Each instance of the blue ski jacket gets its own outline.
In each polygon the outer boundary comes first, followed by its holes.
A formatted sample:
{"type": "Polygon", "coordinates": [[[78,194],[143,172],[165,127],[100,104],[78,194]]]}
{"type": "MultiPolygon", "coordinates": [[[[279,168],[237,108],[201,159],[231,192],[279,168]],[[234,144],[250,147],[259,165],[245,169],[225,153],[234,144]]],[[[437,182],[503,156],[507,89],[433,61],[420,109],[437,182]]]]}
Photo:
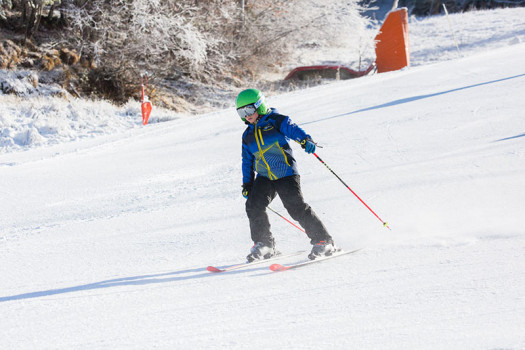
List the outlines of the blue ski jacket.
{"type": "Polygon", "coordinates": [[[291,148],[288,141],[291,139],[299,142],[310,136],[301,128],[292,122],[289,117],[279,114],[276,109],[272,108],[269,113],[260,117],[255,124],[250,124],[244,132],[242,136],[242,162],[243,184],[252,183],[255,177],[255,171],[259,176],[263,176],[271,180],[275,180],[284,177],[298,174],[296,162],[291,148]]]}

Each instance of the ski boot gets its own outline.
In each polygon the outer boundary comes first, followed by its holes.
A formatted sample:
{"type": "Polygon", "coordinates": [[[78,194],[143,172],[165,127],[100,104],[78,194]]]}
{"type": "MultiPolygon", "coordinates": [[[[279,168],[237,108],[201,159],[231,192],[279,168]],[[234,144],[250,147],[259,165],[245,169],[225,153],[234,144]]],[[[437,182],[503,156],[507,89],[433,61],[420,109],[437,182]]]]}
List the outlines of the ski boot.
{"type": "Polygon", "coordinates": [[[312,250],[308,256],[309,259],[314,260],[321,257],[324,257],[331,256],[335,251],[336,253],[337,249],[334,244],[332,240],[325,241],[323,240],[324,241],[319,241],[313,244],[312,250]]]}
{"type": "Polygon", "coordinates": [[[251,262],[255,260],[261,260],[270,258],[276,255],[277,253],[274,247],[267,246],[267,245],[261,242],[256,242],[250,251],[250,254],[246,257],[248,262],[251,262]]]}

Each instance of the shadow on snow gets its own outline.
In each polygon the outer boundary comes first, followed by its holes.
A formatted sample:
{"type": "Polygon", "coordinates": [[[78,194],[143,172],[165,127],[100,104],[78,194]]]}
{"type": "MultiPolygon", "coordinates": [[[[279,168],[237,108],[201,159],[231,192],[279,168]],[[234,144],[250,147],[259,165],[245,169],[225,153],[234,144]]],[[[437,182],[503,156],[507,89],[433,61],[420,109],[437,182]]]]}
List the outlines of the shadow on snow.
{"type": "Polygon", "coordinates": [[[494,141],[497,142],[504,141],[518,138],[523,137],[525,137],[525,133],[523,134],[517,135],[501,139],[494,141]]]}
{"type": "MultiPolygon", "coordinates": [[[[197,268],[171,272],[156,274],[119,278],[81,285],[69,287],[30,292],[9,296],[0,297],[0,303],[4,302],[37,298],[63,294],[123,286],[137,286],[181,281],[212,277],[218,274],[207,272],[205,268],[197,268]]],[[[268,266],[227,272],[230,275],[251,272],[259,270],[267,270],[268,266]]]]}
{"type": "MultiPolygon", "coordinates": [[[[411,97],[401,99],[382,104],[377,106],[369,107],[354,111],[337,115],[324,118],[312,121],[303,123],[300,125],[304,125],[316,123],[345,116],[373,110],[395,106],[424,99],[442,95],[459,91],[491,84],[522,77],[525,77],[525,74],[521,74],[509,77],[490,81],[458,88],[430,94],[411,97]]],[[[520,135],[516,137],[524,136],[520,135]]]]}

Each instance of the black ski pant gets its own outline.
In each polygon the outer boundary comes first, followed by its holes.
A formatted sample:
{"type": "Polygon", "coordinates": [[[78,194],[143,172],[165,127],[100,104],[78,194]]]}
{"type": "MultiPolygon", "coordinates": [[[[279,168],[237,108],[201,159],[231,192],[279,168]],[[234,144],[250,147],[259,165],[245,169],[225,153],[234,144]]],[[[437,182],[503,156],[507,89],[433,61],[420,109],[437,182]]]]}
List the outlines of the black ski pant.
{"type": "Polygon", "coordinates": [[[300,175],[295,175],[271,181],[267,178],[259,175],[255,180],[246,202],[246,211],[250,223],[251,237],[254,242],[261,242],[269,246],[275,246],[275,242],[272,234],[270,230],[270,224],[266,209],[275,197],[278,194],[284,206],[292,218],[300,224],[305,230],[307,235],[310,239],[312,244],[322,240],[332,242],[332,239],[323,224],[309,205],[304,200],[300,186],[300,175]]]}

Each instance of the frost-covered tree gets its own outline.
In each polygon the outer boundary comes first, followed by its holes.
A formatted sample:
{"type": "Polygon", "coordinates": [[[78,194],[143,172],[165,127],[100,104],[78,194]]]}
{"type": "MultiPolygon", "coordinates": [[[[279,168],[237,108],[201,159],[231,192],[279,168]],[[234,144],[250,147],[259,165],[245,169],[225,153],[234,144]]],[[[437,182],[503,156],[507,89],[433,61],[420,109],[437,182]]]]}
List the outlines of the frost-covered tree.
{"type": "Polygon", "coordinates": [[[44,9],[47,8],[57,6],[62,0],[0,0],[0,19],[7,20],[6,10],[18,9],[21,14],[20,25],[25,28],[26,38],[30,38],[38,31],[42,17],[44,13],[44,9]]]}
{"type": "Polygon", "coordinates": [[[114,76],[135,75],[147,71],[161,77],[180,75],[199,78],[209,74],[209,70],[218,72],[223,69],[228,51],[222,49],[223,41],[221,33],[230,21],[230,11],[235,13],[237,9],[235,1],[225,2],[210,1],[201,6],[194,0],[92,0],[79,7],[71,0],[66,6],[69,31],[67,38],[83,55],[91,57],[97,66],[114,76]]]}
{"type": "Polygon", "coordinates": [[[364,50],[373,50],[373,36],[374,30],[370,30],[371,23],[369,19],[364,17],[360,14],[364,9],[356,0],[333,0],[329,1],[303,0],[264,2],[253,2],[246,5],[245,22],[245,29],[242,33],[244,43],[254,43],[251,45],[247,45],[242,53],[242,59],[247,60],[262,56],[268,58],[262,62],[283,64],[283,56],[287,61],[290,57],[294,60],[309,60],[298,56],[298,52],[315,57],[317,53],[338,48],[348,50],[348,61],[359,60],[364,50]],[[352,58],[351,52],[355,53],[352,58]]]}
{"type": "MultiPolygon", "coordinates": [[[[158,81],[175,81],[179,84],[196,83],[212,86],[223,85],[224,89],[231,88],[232,84],[241,85],[243,81],[261,79],[265,72],[285,69],[286,65],[299,59],[296,53],[308,51],[316,53],[335,46],[360,52],[366,27],[369,22],[358,14],[361,9],[355,0],[139,0],[0,0],[3,8],[12,7],[26,20],[31,9],[39,18],[46,13],[49,17],[55,11],[60,19],[62,39],[48,44],[54,47],[66,46],[75,49],[82,57],[82,61],[90,63],[88,82],[100,92],[118,91],[118,96],[109,96],[121,100],[127,98],[126,84],[135,87],[138,75],[147,71],[158,81]]],[[[31,27],[33,32],[38,28],[38,23],[31,20],[36,26],[31,27]]]]}
{"type": "Polygon", "coordinates": [[[305,44],[314,43],[319,51],[329,46],[357,46],[363,39],[363,34],[368,23],[360,14],[361,7],[353,0],[316,1],[312,0],[277,0],[245,1],[243,17],[238,0],[222,1],[168,0],[92,0],[79,7],[75,6],[75,1],[70,1],[68,17],[78,47],[99,62],[105,61],[109,58],[120,67],[124,64],[145,70],[164,72],[175,70],[183,74],[208,77],[213,73],[219,74],[230,65],[256,60],[261,67],[283,62],[291,51],[305,44]]]}

